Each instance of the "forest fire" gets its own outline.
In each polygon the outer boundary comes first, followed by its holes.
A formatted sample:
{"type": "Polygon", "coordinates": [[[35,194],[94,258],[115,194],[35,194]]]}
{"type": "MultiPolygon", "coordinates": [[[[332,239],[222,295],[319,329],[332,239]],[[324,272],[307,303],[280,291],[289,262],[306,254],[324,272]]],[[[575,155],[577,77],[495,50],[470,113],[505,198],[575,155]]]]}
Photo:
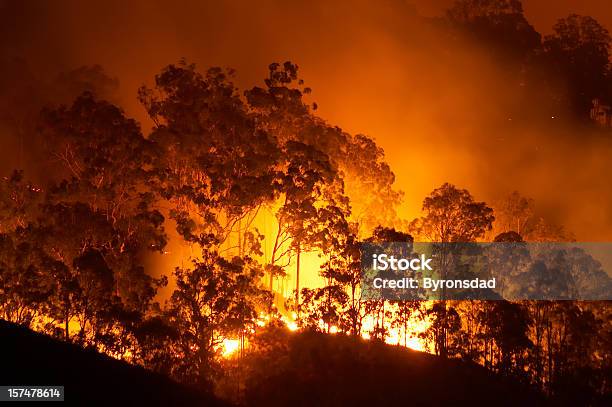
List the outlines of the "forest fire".
{"type": "MultiPolygon", "coordinates": [[[[610,10],[593,7],[594,16],[548,14],[566,6],[548,1],[545,16],[517,0],[448,0],[444,7],[418,0],[413,7],[398,1],[368,2],[188,2],[180,7],[169,2],[87,3],[65,0],[56,3],[0,1],[0,170],[0,336],[8,331],[17,347],[24,337],[41,347],[3,350],[16,355],[32,355],[31,383],[64,385],[67,400],[95,406],[97,400],[69,396],[88,379],[103,387],[103,376],[135,384],[133,389],[111,389],[121,395],[166,388],[158,401],[172,405],[301,406],[414,404],[419,405],[491,405],[501,400],[512,405],[606,405],[612,394],[612,272],[612,219],[608,173],[612,174],[612,38],[605,24],[612,24],[610,10]],[[435,297],[417,282],[433,281],[435,297]],[[580,242],[601,242],[590,252],[580,242]],[[54,352],[71,363],[53,363],[54,352]],[[76,375],[59,369],[94,372],[76,375]],[[386,250],[368,253],[372,245],[386,250]]],[[[2,377],[0,402],[6,385],[21,384],[2,377]]]]}
{"type": "Polygon", "coordinates": [[[222,343],[222,353],[224,357],[228,357],[234,354],[238,351],[240,350],[240,340],[238,339],[225,339],[222,343]]]}

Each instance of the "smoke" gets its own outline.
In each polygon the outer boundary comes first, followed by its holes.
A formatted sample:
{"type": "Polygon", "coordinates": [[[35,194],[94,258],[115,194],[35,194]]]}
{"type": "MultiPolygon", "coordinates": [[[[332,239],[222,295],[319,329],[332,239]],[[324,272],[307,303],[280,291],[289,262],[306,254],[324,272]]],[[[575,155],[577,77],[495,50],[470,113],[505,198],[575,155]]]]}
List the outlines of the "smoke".
{"type": "MultiPolygon", "coordinates": [[[[468,189],[479,199],[491,202],[514,190],[534,198],[540,211],[574,232],[580,241],[612,240],[612,189],[609,184],[612,158],[612,134],[603,134],[552,116],[535,98],[531,106],[523,106],[525,99],[507,62],[497,59],[476,43],[449,35],[440,19],[431,18],[450,2],[414,1],[416,7],[400,0],[335,2],[319,1],[288,2],[269,0],[255,2],[115,1],[85,2],[66,0],[50,2],[24,1],[0,1],[0,46],[4,56],[25,60],[31,75],[16,82],[12,78],[25,70],[5,69],[9,64],[0,64],[0,105],[23,111],[35,108],[12,106],[13,92],[7,92],[3,84],[25,83],[17,87],[41,102],[52,100],[58,74],[83,66],[103,65],[106,73],[120,82],[115,101],[142,124],[145,132],[152,126],[136,99],[136,89],[143,84],[150,84],[159,69],[184,57],[204,69],[209,66],[231,67],[237,69],[236,85],[244,89],[261,83],[270,62],[290,60],[299,64],[301,75],[313,90],[312,99],[319,103],[319,115],[351,132],[372,135],[385,150],[388,160],[397,175],[397,187],[407,192],[401,215],[406,218],[417,217],[423,198],[434,188],[447,181],[468,189]],[[530,121],[516,116],[517,111],[530,110],[530,121]]],[[[14,157],[14,135],[7,125],[0,126],[2,158],[14,157]]]]}

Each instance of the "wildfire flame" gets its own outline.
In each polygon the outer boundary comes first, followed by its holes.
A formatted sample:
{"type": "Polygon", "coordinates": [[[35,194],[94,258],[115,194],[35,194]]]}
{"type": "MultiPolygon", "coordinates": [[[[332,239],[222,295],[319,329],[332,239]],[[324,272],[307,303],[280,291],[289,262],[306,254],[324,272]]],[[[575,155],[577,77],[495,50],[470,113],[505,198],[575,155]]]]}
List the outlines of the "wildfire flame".
{"type": "Polygon", "coordinates": [[[224,339],[221,346],[221,350],[223,357],[229,357],[234,354],[234,353],[240,349],[240,340],[238,339],[224,339]]]}

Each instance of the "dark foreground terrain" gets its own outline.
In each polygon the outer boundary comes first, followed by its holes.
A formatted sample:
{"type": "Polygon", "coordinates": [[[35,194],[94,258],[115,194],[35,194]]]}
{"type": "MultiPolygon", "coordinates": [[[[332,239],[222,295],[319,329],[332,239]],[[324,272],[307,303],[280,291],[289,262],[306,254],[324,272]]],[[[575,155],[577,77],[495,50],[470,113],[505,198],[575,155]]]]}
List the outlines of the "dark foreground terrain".
{"type": "MultiPolygon", "coordinates": [[[[534,390],[492,375],[480,367],[456,361],[446,361],[433,356],[396,347],[339,336],[310,333],[296,334],[269,332],[271,340],[260,341],[258,351],[245,359],[238,370],[244,390],[243,401],[253,406],[367,406],[460,405],[521,406],[545,404],[545,399],[534,390]]],[[[78,405],[193,406],[222,406],[227,404],[213,396],[184,387],[164,377],[79,347],[58,341],[0,320],[0,384],[45,385],[65,385],[66,401],[78,405]]],[[[236,382],[231,376],[226,378],[229,383],[236,382]]]]}
{"type": "Polygon", "coordinates": [[[401,406],[445,405],[523,406],[549,404],[539,391],[496,376],[480,366],[455,360],[444,360],[436,356],[395,346],[338,335],[326,335],[318,333],[297,334],[288,334],[280,345],[276,339],[261,346],[264,350],[246,359],[246,398],[248,404],[255,406],[401,406]]]}
{"type": "Polygon", "coordinates": [[[0,385],[63,385],[65,389],[65,400],[69,405],[88,406],[94,405],[117,406],[226,406],[227,404],[210,395],[192,390],[165,377],[114,359],[104,355],[52,339],[19,326],[0,320],[0,385]]]}

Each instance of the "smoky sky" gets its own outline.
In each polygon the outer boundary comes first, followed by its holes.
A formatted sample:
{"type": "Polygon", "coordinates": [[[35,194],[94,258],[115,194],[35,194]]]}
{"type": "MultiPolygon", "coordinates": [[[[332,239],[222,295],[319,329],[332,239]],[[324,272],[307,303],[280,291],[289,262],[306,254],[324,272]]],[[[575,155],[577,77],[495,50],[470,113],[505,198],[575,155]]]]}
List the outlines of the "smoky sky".
{"type": "MultiPolygon", "coordinates": [[[[439,28],[439,19],[451,1],[288,1],[264,0],[255,2],[227,1],[0,1],[0,46],[4,57],[25,59],[35,83],[42,83],[78,66],[99,64],[120,83],[117,101],[129,115],[140,121],[146,134],[151,125],[136,98],[136,90],[143,84],[151,85],[159,69],[184,57],[202,69],[213,66],[236,68],[235,84],[242,89],[261,84],[270,62],[290,60],[300,65],[300,75],[314,91],[310,98],[318,103],[320,116],[352,133],[364,133],[374,138],[384,149],[397,178],[397,187],[406,193],[401,215],[406,218],[417,216],[423,197],[445,181],[470,190],[476,198],[490,202],[514,190],[534,198],[540,211],[573,231],[580,240],[612,240],[612,135],[590,134],[581,128],[539,120],[537,124],[515,122],[511,114],[521,97],[507,77],[505,66],[468,41],[450,42],[439,28]]],[[[612,23],[612,9],[606,6],[607,1],[532,0],[523,2],[526,16],[539,32],[547,34],[556,20],[572,12],[591,15],[609,28],[612,23]]],[[[5,83],[13,76],[1,68],[5,83]]],[[[532,109],[539,114],[536,102],[532,109]]],[[[0,137],[11,137],[5,131],[0,137]]]]}

